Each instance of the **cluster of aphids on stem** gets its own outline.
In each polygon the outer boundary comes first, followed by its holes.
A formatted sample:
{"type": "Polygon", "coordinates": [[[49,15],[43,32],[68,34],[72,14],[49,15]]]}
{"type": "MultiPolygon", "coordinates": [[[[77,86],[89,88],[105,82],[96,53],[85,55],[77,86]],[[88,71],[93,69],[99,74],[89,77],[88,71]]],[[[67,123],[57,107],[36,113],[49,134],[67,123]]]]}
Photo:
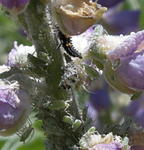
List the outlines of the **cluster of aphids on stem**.
{"type": "Polygon", "coordinates": [[[65,66],[64,71],[66,73],[63,74],[61,84],[60,82],[60,86],[64,88],[65,89],[70,89],[73,85],[74,84],[78,82],[79,80],[77,72],[77,68],[73,63],[69,63],[65,66]]]}

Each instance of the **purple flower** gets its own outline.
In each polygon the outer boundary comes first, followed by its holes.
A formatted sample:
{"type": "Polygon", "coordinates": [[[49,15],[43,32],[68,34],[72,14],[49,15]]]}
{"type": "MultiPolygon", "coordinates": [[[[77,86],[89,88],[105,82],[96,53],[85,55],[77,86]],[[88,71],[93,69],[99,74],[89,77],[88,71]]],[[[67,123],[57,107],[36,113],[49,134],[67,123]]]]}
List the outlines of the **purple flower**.
{"type": "Polygon", "coordinates": [[[22,44],[18,46],[16,40],[14,43],[14,47],[10,52],[8,56],[7,65],[7,66],[14,67],[23,67],[27,65],[28,64],[28,60],[27,58],[28,54],[37,54],[33,52],[35,52],[35,50],[34,46],[26,46],[22,45],[22,44]]]}
{"type": "Polygon", "coordinates": [[[122,35],[118,36],[103,34],[103,30],[100,29],[100,26],[94,26],[90,28],[87,31],[82,34],[78,36],[72,37],[72,41],[74,46],[77,50],[83,54],[85,60],[86,59],[90,57],[91,61],[94,57],[98,57],[96,59],[101,61],[104,65],[104,69],[103,72],[106,79],[110,85],[122,92],[127,93],[134,93],[137,91],[143,91],[144,89],[144,36],[144,30],[134,33],[134,32],[129,35],[124,36],[122,35]],[[107,57],[107,61],[101,59],[101,54],[106,56],[107,57]],[[91,52],[98,53],[99,54],[94,56],[91,52]],[[94,45],[95,43],[95,47],[90,49],[91,45],[94,45]],[[85,34],[88,33],[88,36],[85,34]],[[82,44],[78,44],[82,42],[82,44]]]}
{"type": "Polygon", "coordinates": [[[109,8],[107,12],[105,13],[103,17],[103,21],[102,23],[105,29],[109,32],[115,34],[128,34],[133,31],[137,31],[139,26],[140,12],[140,10],[124,10],[120,9],[119,5],[117,4],[120,4],[126,0],[99,0],[98,3],[101,4],[101,5],[109,8]],[[131,19],[132,18],[134,19],[131,19]]]}
{"type": "Polygon", "coordinates": [[[136,99],[130,103],[130,105],[126,108],[125,113],[129,116],[131,116],[134,121],[141,126],[144,127],[144,117],[143,119],[144,113],[144,96],[141,96],[137,99],[136,99]]]}
{"type": "Polygon", "coordinates": [[[102,26],[98,24],[96,25],[94,25],[87,29],[86,31],[79,35],[73,36],[71,36],[71,40],[73,45],[75,49],[79,51],[83,56],[86,56],[89,51],[90,48],[93,43],[94,36],[95,37],[96,37],[101,34],[102,34],[104,30],[102,26]]]}
{"type": "Polygon", "coordinates": [[[124,40],[118,43],[116,47],[116,43],[114,43],[114,47],[110,46],[108,50],[107,48],[107,53],[108,61],[105,65],[104,74],[108,82],[114,87],[123,92],[128,93],[132,93],[135,91],[143,91],[144,89],[144,50],[143,52],[144,46],[144,31],[140,31],[136,33],[132,33],[128,36],[119,36],[124,40]]]}
{"type": "MultiPolygon", "coordinates": [[[[141,31],[140,31],[136,33],[132,32],[129,36],[126,36],[125,40],[121,43],[119,45],[118,44],[116,48],[111,50],[107,52],[107,54],[109,58],[114,60],[115,59],[121,59],[121,60],[127,57],[131,56],[136,53],[139,54],[137,53],[141,53],[144,47],[144,30],[143,30],[141,31]]],[[[121,38],[124,38],[122,35],[121,38]]]]}
{"type": "MultiPolygon", "coordinates": [[[[101,5],[109,8],[114,6],[126,0],[98,0],[98,3],[101,4],[101,5]]],[[[96,0],[92,0],[94,1],[96,0]]]]}
{"type": "Polygon", "coordinates": [[[127,34],[133,31],[133,32],[138,30],[139,24],[140,14],[140,10],[127,10],[123,11],[116,8],[112,8],[110,9],[105,13],[103,18],[104,24],[103,24],[106,29],[107,30],[112,33],[120,35],[118,34],[127,34]],[[134,19],[131,19],[132,18],[134,19]]]}
{"type": "Polygon", "coordinates": [[[128,142],[130,140],[126,137],[122,138],[120,136],[114,135],[112,134],[114,133],[109,133],[105,135],[102,135],[96,132],[97,133],[96,135],[93,129],[93,127],[89,129],[82,137],[79,142],[79,144],[81,148],[81,149],[96,150],[129,150],[130,146],[129,148],[128,142]]]}
{"type": "Polygon", "coordinates": [[[24,90],[20,88],[18,82],[14,81],[16,82],[11,83],[8,81],[4,80],[0,80],[0,135],[7,136],[12,134],[19,130],[18,129],[22,127],[25,122],[28,115],[28,113],[30,109],[29,94],[24,90]]]}
{"type": "Polygon", "coordinates": [[[139,52],[125,58],[121,61],[121,65],[119,66],[117,70],[118,76],[120,76],[122,81],[130,87],[130,88],[138,90],[144,90],[144,66],[143,68],[144,64],[144,54],[143,52],[139,52]]]}
{"type": "Polygon", "coordinates": [[[110,105],[110,98],[108,92],[108,90],[106,86],[102,87],[104,88],[98,89],[94,91],[90,94],[90,98],[88,99],[90,99],[90,103],[95,109],[99,111],[104,109],[108,109],[110,105]]]}
{"type": "Polygon", "coordinates": [[[89,149],[90,150],[122,150],[122,146],[116,143],[111,143],[109,144],[98,144],[89,149]]]}
{"type": "Polygon", "coordinates": [[[16,13],[18,13],[22,11],[29,2],[31,0],[0,0],[0,3],[10,11],[10,12],[18,14],[16,13]]]}
{"type": "Polygon", "coordinates": [[[89,95],[89,101],[87,103],[87,113],[88,117],[92,119],[94,124],[98,126],[99,121],[98,118],[99,112],[102,112],[100,111],[105,110],[109,108],[111,103],[110,102],[110,98],[108,92],[108,87],[109,86],[105,85],[101,88],[91,92],[89,95]]]}
{"type": "Polygon", "coordinates": [[[87,105],[87,116],[94,122],[92,123],[96,125],[94,126],[98,126],[99,122],[98,117],[98,112],[90,102],[87,102],[86,107],[87,105]]]}

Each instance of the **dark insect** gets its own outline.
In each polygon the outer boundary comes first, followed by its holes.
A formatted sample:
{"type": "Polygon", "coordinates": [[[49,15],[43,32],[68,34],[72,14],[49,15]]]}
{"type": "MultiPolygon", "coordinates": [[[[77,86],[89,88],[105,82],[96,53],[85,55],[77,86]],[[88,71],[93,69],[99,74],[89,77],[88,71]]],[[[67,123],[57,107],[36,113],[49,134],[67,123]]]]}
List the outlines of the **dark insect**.
{"type": "Polygon", "coordinates": [[[58,32],[58,36],[61,42],[61,46],[62,45],[64,49],[67,53],[68,54],[73,57],[80,57],[78,58],[82,59],[82,57],[80,53],[74,48],[72,43],[71,42],[71,38],[70,37],[66,37],[59,29],[58,32]]]}

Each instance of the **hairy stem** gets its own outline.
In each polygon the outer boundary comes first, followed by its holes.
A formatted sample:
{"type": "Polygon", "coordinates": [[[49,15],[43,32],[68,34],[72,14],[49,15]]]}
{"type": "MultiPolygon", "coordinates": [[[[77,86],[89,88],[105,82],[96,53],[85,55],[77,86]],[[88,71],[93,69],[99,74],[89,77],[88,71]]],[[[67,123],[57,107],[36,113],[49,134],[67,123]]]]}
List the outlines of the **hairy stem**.
{"type": "MultiPolygon", "coordinates": [[[[29,5],[25,12],[18,17],[20,22],[21,22],[27,31],[29,38],[31,38],[32,42],[35,46],[37,54],[38,59],[43,60],[43,53],[48,56],[49,60],[45,60],[43,61],[47,61],[48,65],[41,66],[39,65],[39,69],[44,71],[44,77],[43,77],[46,82],[45,95],[41,96],[41,94],[37,95],[34,102],[37,112],[37,117],[43,121],[43,127],[46,137],[47,135],[46,144],[46,150],[65,150],[72,149],[72,146],[77,144],[79,139],[81,135],[81,131],[83,130],[83,126],[78,132],[72,130],[72,125],[66,124],[68,123],[63,122],[63,118],[65,115],[72,114],[74,110],[67,110],[67,107],[56,109],[50,109],[50,105],[57,101],[63,101],[65,102],[71,98],[73,98],[72,93],[68,92],[65,88],[60,87],[61,79],[64,73],[64,68],[65,66],[64,61],[64,57],[61,52],[60,47],[58,50],[58,39],[56,29],[51,19],[50,2],[47,6],[36,0],[31,0],[29,5]]],[[[75,119],[79,118],[79,116],[75,116],[75,119]]],[[[38,64],[35,64],[36,68],[38,64]]]]}

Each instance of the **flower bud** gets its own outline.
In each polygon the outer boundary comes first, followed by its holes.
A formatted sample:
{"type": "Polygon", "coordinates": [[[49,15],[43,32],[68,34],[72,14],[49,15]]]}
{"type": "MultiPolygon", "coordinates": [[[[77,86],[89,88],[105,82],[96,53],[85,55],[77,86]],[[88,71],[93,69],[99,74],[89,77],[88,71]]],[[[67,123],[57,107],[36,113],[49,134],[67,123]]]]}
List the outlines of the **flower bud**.
{"type": "Polygon", "coordinates": [[[52,5],[54,17],[60,29],[64,34],[69,35],[77,35],[83,32],[98,21],[102,16],[103,14],[107,9],[108,8],[102,7],[98,4],[89,0],[53,0],[52,3],[52,5]]]}
{"type": "Polygon", "coordinates": [[[9,11],[13,14],[18,14],[22,12],[26,7],[30,1],[31,0],[0,0],[0,4],[1,4],[5,7],[6,7],[8,11],[9,11]]]}
{"type": "Polygon", "coordinates": [[[30,104],[29,95],[26,90],[21,89],[19,83],[16,81],[12,83],[6,80],[0,80],[0,135],[7,136],[12,134],[16,132],[22,127],[26,120],[29,112],[30,110],[30,104]]]}
{"type": "Polygon", "coordinates": [[[35,54],[35,50],[34,46],[26,46],[22,45],[22,44],[18,46],[16,40],[14,43],[14,47],[10,52],[8,56],[7,65],[7,66],[14,67],[24,67],[28,64],[28,60],[27,58],[28,54],[35,54]]]}

